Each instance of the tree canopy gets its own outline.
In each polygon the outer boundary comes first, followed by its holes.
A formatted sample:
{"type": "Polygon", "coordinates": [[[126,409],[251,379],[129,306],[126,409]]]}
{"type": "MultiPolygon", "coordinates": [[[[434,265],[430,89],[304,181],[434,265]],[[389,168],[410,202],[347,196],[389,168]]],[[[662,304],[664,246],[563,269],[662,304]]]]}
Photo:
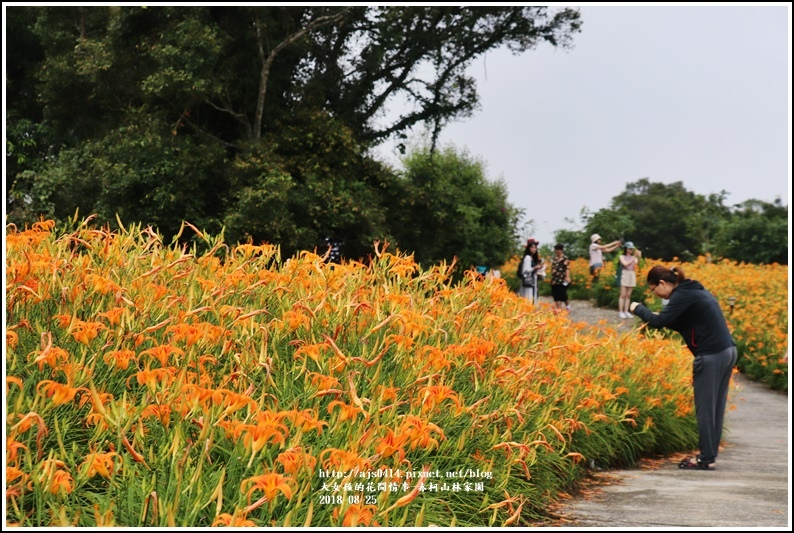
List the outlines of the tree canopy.
{"type": "MultiPolygon", "coordinates": [[[[227,238],[279,243],[286,254],[311,247],[324,238],[343,242],[351,258],[366,253],[374,239],[391,240],[405,250],[422,247],[393,222],[407,217],[389,204],[405,182],[393,170],[368,155],[373,146],[389,138],[405,139],[410,128],[423,125],[430,131],[431,153],[443,125],[468,116],[479,107],[476,85],[465,69],[475,59],[502,46],[521,54],[543,43],[566,48],[581,25],[578,11],[537,6],[485,7],[423,6],[220,6],[7,6],[7,79],[6,204],[9,222],[23,224],[43,215],[65,220],[78,209],[85,214],[96,213],[99,222],[141,222],[153,225],[167,236],[177,234],[183,219],[212,232],[225,228],[227,238]],[[401,99],[411,104],[403,113],[387,123],[385,110],[401,99]]],[[[467,196],[434,207],[459,215],[470,202],[467,196]]],[[[501,212],[497,222],[482,222],[505,229],[501,212]]]]}
{"type": "Polygon", "coordinates": [[[507,187],[502,180],[488,181],[486,174],[485,163],[466,152],[447,147],[437,153],[432,153],[428,145],[414,150],[402,160],[406,169],[396,189],[397,196],[392,199],[394,210],[394,234],[397,242],[412,242],[416,261],[426,265],[457,256],[463,269],[480,265],[497,269],[515,249],[517,240],[516,230],[522,211],[507,203],[507,187]]]}

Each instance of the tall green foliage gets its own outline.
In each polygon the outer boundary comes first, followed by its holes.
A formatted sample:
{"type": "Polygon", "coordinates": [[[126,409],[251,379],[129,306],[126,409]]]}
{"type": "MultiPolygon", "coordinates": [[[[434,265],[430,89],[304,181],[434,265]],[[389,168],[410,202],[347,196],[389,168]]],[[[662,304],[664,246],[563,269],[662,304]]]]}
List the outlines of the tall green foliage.
{"type": "Polygon", "coordinates": [[[410,152],[402,161],[405,171],[397,189],[399,195],[393,198],[394,212],[394,234],[399,243],[410,244],[409,250],[414,251],[416,260],[426,265],[456,256],[462,269],[477,266],[498,267],[504,263],[515,249],[515,230],[522,212],[508,203],[506,186],[502,180],[491,181],[487,179],[485,165],[465,151],[449,147],[434,151],[427,145],[410,152]]]}
{"type": "Polygon", "coordinates": [[[789,251],[789,242],[788,233],[789,229],[788,210],[778,198],[774,204],[757,200],[750,200],[736,206],[730,218],[726,220],[718,236],[715,250],[718,255],[744,262],[788,265],[789,251]]]}

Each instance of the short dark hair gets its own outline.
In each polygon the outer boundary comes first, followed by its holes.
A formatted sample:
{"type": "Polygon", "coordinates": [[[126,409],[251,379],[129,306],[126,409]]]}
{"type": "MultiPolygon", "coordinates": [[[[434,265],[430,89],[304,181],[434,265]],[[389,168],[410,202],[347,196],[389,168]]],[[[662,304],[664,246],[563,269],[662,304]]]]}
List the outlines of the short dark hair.
{"type": "Polygon", "coordinates": [[[564,245],[560,243],[556,243],[554,247],[554,250],[562,250],[564,249],[564,245]]]}

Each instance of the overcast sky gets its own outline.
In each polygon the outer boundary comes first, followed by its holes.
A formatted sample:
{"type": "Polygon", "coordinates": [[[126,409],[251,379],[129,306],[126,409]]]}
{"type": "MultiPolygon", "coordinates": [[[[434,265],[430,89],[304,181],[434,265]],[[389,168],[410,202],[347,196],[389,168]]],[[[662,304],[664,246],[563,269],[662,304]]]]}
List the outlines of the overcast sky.
{"type": "MultiPolygon", "coordinates": [[[[548,44],[514,57],[507,49],[493,52],[471,64],[470,73],[477,78],[482,107],[471,119],[448,125],[439,141],[465,149],[486,163],[488,179],[504,179],[509,191],[509,201],[536,223],[530,235],[549,245],[557,229],[581,229],[580,212],[585,207],[593,212],[609,206],[611,199],[625,190],[625,185],[645,177],[666,184],[681,181],[686,189],[704,195],[726,191],[729,206],[752,198],[772,202],[777,196],[790,205],[791,137],[790,8],[783,4],[735,6],[681,6],[663,5],[589,6],[580,8],[583,24],[571,50],[555,49],[548,44]]],[[[395,164],[394,144],[387,144],[379,152],[383,158],[395,164]]]]}

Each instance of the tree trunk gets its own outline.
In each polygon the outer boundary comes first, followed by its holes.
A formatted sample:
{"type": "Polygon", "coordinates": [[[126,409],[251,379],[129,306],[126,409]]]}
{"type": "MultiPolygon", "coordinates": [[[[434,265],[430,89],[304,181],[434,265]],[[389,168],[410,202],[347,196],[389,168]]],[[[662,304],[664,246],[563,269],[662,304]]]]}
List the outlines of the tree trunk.
{"type": "Polygon", "coordinates": [[[265,55],[263,30],[261,22],[257,16],[255,20],[255,24],[258,41],[258,50],[262,66],[260,76],[260,82],[255,115],[253,137],[258,142],[261,138],[265,99],[267,90],[267,83],[271,66],[278,53],[291,44],[297,41],[311,31],[340,20],[346,15],[348,8],[334,15],[319,17],[288,37],[271,50],[269,54],[265,55]]]}

